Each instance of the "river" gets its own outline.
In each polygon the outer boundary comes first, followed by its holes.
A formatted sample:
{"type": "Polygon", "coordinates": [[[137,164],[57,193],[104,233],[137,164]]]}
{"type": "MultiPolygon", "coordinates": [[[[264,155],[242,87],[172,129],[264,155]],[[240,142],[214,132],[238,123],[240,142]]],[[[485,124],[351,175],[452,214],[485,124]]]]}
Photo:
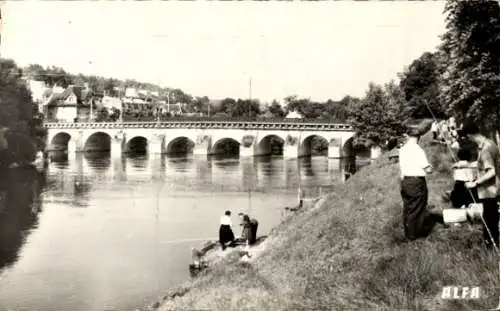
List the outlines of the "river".
{"type": "MultiPolygon", "coordinates": [[[[189,279],[188,265],[191,260],[191,247],[200,247],[207,239],[217,239],[220,216],[228,209],[233,212],[233,222],[238,225],[237,212],[246,212],[259,219],[259,235],[265,234],[281,220],[284,207],[297,205],[297,190],[300,179],[307,196],[316,196],[331,189],[341,182],[346,160],[330,159],[318,157],[285,160],[281,157],[228,158],[145,156],[134,156],[114,159],[102,154],[78,154],[69,159],[63,154],[51,154],[53,161],[41,172],[31,169],[12,169],[3,174],[0,183],[0,310],[74,310],[133,310],[161,296],[169,288],[189,279]]],[[[235,235],[240,233],[237,225],[235,235]]]]}

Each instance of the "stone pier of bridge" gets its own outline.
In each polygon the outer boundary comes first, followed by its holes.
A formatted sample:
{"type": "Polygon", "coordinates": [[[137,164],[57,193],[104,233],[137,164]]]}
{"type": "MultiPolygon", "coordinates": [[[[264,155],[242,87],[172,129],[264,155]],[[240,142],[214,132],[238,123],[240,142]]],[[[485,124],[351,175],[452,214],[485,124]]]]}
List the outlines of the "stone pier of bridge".
{"type": "MultiPolygon", "coordinates": [[[[94,123],[90,124],[48,124],[48,138],[47,145],[49,150],[65,148],[69,154],[90,151],[109,151],[112,157],[118,157],[130,151],[134,142],[139,139],[145,142],[146,152],[151,155],[156,155],[172,153],[175,145],[189,143],[193,149],[189,151],[196,155],[212,155],[226,152],[220,147],[225,142],[231,142],[235,145],[239,145],[239,153],[240,157],[267,155],[272,153],[272,140],[280,141],[282,145],[284,158],[295,158],[311,155],[313,138],[317,137],[328,145],[328,158],[339,158],[353,156],[352,147],[353,130],[348,126],[337,126],[330,124],[300,124],[286,123],[269,126],[257,122],[253,122],[229,128],[227,124],[215,124],[219,126],[207,126],[186,122],[180,126],[173,126],[169,123],[163,127],[156,124],[146,127],[139,123],[135,123],[120,127],[115,125],[94,123]]],[[[371,157],[376,158],[380,153],[380,149],[372,148],[371,157]]]]}

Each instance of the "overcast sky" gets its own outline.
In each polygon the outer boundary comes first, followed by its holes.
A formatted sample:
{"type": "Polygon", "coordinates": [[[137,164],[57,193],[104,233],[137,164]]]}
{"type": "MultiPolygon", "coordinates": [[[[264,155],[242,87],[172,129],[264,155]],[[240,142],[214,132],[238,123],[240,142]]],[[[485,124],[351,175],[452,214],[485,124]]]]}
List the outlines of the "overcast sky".
{"type": "Polygon", "coordinates": [[[141,2],[29,1],[7,1],[2,7],[3,29],[0,50],[2,57],[12,58],[23,66],[30,63],[59,66],[72,73],[96,74],[108,77],[127,78],[156,83],[168,87],[178,87],[195,96],[207,95],[211,98],[249,97],[249,79],[252,78],[252,97],[266,100],[279,99],[294,94],[315,100],[340,99],[345,95],[362,96],[370,81],[384,83],[397,78],[396,74],[425,51],[434,51],[444,30],[443,1],[359,2],[343,1],[321,2],[141,2]]]}

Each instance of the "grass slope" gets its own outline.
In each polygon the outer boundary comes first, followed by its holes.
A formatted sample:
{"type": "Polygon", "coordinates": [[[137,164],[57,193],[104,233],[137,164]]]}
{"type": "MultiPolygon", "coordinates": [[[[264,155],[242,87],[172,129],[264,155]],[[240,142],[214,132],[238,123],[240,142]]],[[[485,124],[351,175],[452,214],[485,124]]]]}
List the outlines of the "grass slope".
{"type": "MultiPolygon", "coordinates": [[[[363,168],[345,184],[339,187],[317,206],[288,218],[274,230],[266,242],[267,246],[256,260],[249,263],[227,258],[225,264],[212,267],[206,274],[176,290],[182,292],[178,297],[164,301],[158,310],[303,310],[307,309],[350,310],[404,309],[411,310],[455,310],[490,309],[496,306],[500,292],[496,291],[499,284],[498,261],[494,254],[483,249],[481,242],[482,233],[480,225],[444,228],[438,224],[429,238],[412,242],[404,242],[402,225],[402,204],[399,191],[398,166],[383,156],[372,165],[363,168]],[[481,300],[441,300],[442,285],[481,286],[481,300]]],[[[451,188],[452,182],[449,169],[451,162],[445,147],[427,145],[425,136],[423,140],[429,158],[436,170],[428,179],[431,203],[444,207],[439,198],[442,192],[451,188]]]]}

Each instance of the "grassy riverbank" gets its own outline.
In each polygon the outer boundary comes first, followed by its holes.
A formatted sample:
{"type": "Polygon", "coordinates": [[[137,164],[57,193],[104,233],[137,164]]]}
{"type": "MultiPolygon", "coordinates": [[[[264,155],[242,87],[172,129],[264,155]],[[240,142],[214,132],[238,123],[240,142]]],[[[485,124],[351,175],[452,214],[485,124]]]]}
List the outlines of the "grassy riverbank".
{"type": "MultiPolygon", "coordinates": [[[[178,297],[166,299],[158,310],[286,310],[327,309],[332,310],[375,309],[450,310],[489,309],[496,306],[499,292],[495,291],[499,284],[498,263],[494,255],[484,250],[481,244],[482,231],[479,225],[444,228],[438,225],[428,239],[405,243],[403,238],[401,201],[399,191],[398,166],[383,156],[372,165],[364,168],[314,207],[288,218],[271,233],[260,253],[249,262],[243,262],[227,257],[226,263],[210,268],[206,274],[172,291],[178,297]],[[461,300],[447,301],[440,298],[442,285],[480,286],[482,298],[478,300],[461,300]]],[[[439,200],[442,192],[451,188],[450,158],[443,146],[432,146],[425,143],[427,153],[436,170],[428,179],[431,203],[445,207],[439,200]]]]}

